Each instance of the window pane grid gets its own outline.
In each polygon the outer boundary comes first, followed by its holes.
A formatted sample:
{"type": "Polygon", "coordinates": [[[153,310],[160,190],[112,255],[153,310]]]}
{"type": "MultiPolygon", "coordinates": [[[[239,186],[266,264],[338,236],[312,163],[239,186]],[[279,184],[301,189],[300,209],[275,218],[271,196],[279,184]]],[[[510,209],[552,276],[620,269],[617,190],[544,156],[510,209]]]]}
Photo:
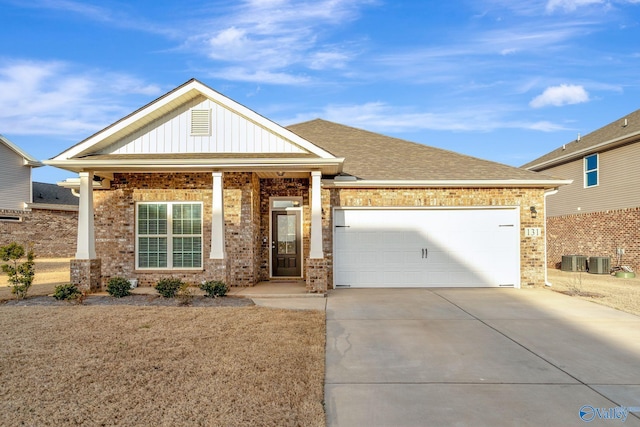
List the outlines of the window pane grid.
{"type": "Polygon", "coordinates": [[[138,268],[202,268],[202,205],[198,203],[170,203],[142,203],[138,205],[137,225],[138,239],[138,268]],[[171,227],[167,228],[170,221],[171,227]]]}
{"type": "Polygon", "coordinates": [[[599,185],[598,172],[598,155],[594,154],[584,158],[584,168],[585,172],[584,183],[585,187],[590,187],[599,185]]]}

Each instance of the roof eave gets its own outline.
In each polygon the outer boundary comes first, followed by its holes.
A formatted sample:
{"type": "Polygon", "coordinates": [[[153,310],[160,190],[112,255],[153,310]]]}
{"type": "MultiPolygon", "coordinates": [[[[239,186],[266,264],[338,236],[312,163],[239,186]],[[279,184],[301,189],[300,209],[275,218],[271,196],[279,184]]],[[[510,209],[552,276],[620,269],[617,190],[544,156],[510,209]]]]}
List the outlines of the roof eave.
{"type": "Polygon", "coordinates": [[[615,148],[619,146],[639,141],[640,139],[640,131],[625,135],[624,135],[624,136],[605,141],[601,143],[587,147],[583,149],[539,163],[524,168],[525,170],[536,171],[540,171],[565,163],[578,159],[587,155],[606,150],[615,148]]]}
{"type": "Polygon", "coordinates": [[[45,164],[74,172],[90,171],[99,172],[192,172],[206,172],[215,170],[241,172],[266,171],[307,171],[318,170],[327,175],[335,175],[340,173],[344,162],[344,158],[333,158],[329,159],[315,158],[310,159],[288,158],[280,159],[274,158],[272,159],[154,159],[143,160],[137,159],[112,161],[108,160],[46,160],[45,164]]]}
{"type": "Polygon", "coordinates": [[[326,179],[322,181],[324,187],[329,188],[362,188],[373,187],[378,188],[382,187],[387,188],[492,188],[556,188],[563,185],[570,185],[574,180],[559,179],[537,180],[365,180],[339,181],[326,179]]]}

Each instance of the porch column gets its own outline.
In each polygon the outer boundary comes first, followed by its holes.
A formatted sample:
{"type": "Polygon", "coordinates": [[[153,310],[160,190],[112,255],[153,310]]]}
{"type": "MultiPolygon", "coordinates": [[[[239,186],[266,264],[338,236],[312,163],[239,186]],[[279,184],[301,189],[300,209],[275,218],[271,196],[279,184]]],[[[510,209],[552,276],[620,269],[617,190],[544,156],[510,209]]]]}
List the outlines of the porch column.
{"type": "Polygon", "coordinates": [[[77,250],[75,258],[81,260],[91,260],[96,259],[94,221],[93,192],[93,180],[94,174],[91,172],[80,172],[80,188],[79,209],[78,222],[77,245],[77,250]]]}
{"type": "Polygon", "coordinates": [[[224,224],[223,191],[223,172],[212,172],[213,182],[212,218],[211,237],[211,246],[210,259],[225,259],[225,233],[224,224]]]}
{"type": "Polygon", "coordinates": [[[311,225],[310,248],[310,258],[320,259],[324,258],[323,249],[322,222],[321,184],[321,171],[311,171],[311,225]]]}

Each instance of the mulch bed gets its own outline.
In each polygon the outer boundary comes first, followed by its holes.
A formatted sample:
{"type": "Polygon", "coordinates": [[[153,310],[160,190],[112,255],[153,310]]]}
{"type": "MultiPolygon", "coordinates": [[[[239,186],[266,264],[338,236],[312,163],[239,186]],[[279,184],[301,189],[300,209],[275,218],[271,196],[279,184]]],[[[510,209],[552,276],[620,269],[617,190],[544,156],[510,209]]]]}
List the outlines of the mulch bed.
{"type": "MultiPolygon", "coordinates": [[[[106,306],[119,305],[142,306],[159,306],[176,307],[180,306],[191,307],[238,307],[253,306],[254,304],[250,298],[227,297],[213,298],[201,296],[194,296],[187,304],[178,298],[165,298],[158,295],[132,295],[120,298],[116,298],[111,296],[95,295],[89,295],[82,301],[81,305],[90,306],[106,306]]],[[[63,306],[80,305],[79,301],[60,301],[50,296],[33,296],[20,300],[12,299],[10,300],[0,301],[0,305],[11,306],[63,306]]]]}

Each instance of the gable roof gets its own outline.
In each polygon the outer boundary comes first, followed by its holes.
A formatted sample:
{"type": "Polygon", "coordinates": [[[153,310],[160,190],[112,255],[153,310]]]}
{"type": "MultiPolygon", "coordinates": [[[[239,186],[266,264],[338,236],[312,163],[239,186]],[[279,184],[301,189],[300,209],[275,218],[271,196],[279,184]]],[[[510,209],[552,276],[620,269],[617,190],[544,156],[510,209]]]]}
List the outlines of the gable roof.
{"type": "Polygon", "coordinates": [[[556,186],[568,183],[564,180],[557,180],[551,177],[498,163],[477,158],[396,138],[319,119],[289,126],[290,130],[337,156],[344,157],[343,173],[368,182],[377,181],[411,182],[432,183],[436,185],[461,185],[502,186],[509,185],[556,186]]]}
{"type": "Polygon", "coordinates": [[[609,124],[566,144],[520,167],[529,170],[538,171],[542,171],[551,167],[578,159],[590,154],[611,149],[640,140],[640,110],[636,110],[628,115],[621,118],[609,124]]]}
{"type": "Polygon", "coordinates": [[[330,174],[340,172],[343,159],[337,158],[328,152],[242,105],[226,97],[195,79],[191,79],[182,85],[45,162],[50,165],[73,171],[92,170],[96,172],[172,170],[248,170],[260,168],[279,170],[284,167],[297,167],[301,170],[318,169],[330,174]],[[215,110],[210,112],[212,122],[221,119],[216,132],[202,138],[191,135],[186,149],[168,149],[155,141],[156,130],[158,137],[166,135],[166,140],[173,142],[176,136],[184,137],[188,126],[187,111],[203,102],[215,110]],[[144,134],[151,135],[152,144],[145,147],[139,137],[144,134]],[[166,124],[182,116],[183,122],[176,123],[174,128],[168,129],[166,124]],[[272,155],[265,157],[264,152],[272,155]]]}
{"type": "Polygon", "coordinates": [[[40,167],[45,165],[36,159],[28,154],[10,141],[7,138],[0,134],[0,143],[4,145],[14,152],[19,156],[23,158],[24,165],[35,167],[40,167]]]}

